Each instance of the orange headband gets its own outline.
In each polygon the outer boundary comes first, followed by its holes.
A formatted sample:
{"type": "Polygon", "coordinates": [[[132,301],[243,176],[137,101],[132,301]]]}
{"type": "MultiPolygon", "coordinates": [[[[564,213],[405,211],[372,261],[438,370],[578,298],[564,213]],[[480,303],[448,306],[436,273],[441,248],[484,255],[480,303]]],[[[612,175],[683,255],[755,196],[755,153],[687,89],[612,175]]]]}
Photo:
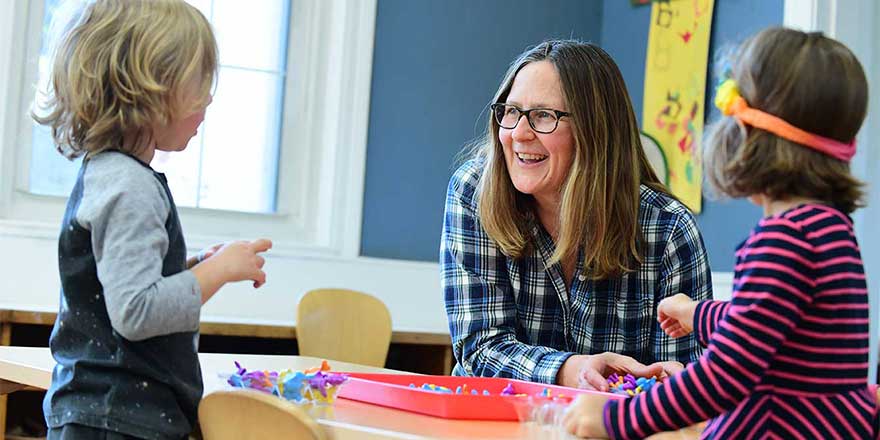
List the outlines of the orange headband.
{"type": "Polygon", "coordinates": [[[733,116],[740,121],[753,127],[765,130],[783,138],[815,150],[848,163],[855,154],[855,138],[849,144],[807,132],[790,124],[783,119],[760,110],[749,107],[745,99],[740,95],[734,79],[726,79],[716,90],[715,105],[726,116],[733,116]]]}

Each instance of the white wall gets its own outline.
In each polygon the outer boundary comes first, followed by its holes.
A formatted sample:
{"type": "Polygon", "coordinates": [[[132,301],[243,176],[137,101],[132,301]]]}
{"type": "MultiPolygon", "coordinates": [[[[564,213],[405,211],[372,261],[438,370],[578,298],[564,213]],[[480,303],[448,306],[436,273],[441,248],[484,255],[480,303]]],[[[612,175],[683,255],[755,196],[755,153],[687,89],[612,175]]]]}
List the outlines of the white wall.
{"type": "MultiPolygon", "coordinates": [[[[438,264],[367,258],[350,259],[275,255],[269,253],[265,269],[268,277],[266,285],[255,291],[248,283],[236,283],[223,289],[203,308],[203,317],[230,322],[255,322],[271,324],[294,324],[295,307],[304,292],[318,287],[341,287],[366,291],[382,299],[390,309],[395,330],[437,333],[448,333],[438,264]]],[[[54,237],[19,236],[25,231],[8,228],[0,232],[0,268],[0,279],[4,280],[0,289],[0,308],[13,307],[36,310],[57,311],[59,286],[56,258],[56,242],[54,237]]],[[[716,298],[727,299],[731,295],[731,274],[714,274],[716,298]]]]}
{"type": "Polygon", "coordinates": [[[880,217],[880,146],[877,141],[880,137],[880,78],[880,31],[876,28],[880,20],[880,6],[873,0],[860,0],[861,8],[848,4],[837,13],[843,17],[839,22],[838,32],[842,40],[853,47],[867,70],[870,94],[869,99],[869,114],[860,135],[858,147],[859,153],[854,161],[853,168],[857,176],[868,183],[867,207],[859,211],[854,218],[865,265],[871,302],[871,361],[870,380],[872,384],[876,380],[880,353],[880,229],[876,223],[880,217]]]}
{"type": "Polygon", "coordinates": [[[878,355],[878,343],[880,339],[880,230],[875,222],[880,218],[880,146],[877,141],[880,137],[880,59],[880,33],[876,25],[880,20],[880,5],[874,0],[785,0],[785,25],[808,30],[820,30],[850,47],[862,63],[868,77],[870,95],[868,116],[857,139],[857,153],[852,163],[852,170],[857,177],[868,183],[867,207],[856,212],[853,218],[865,266],[869,291],[871,308],[870,320],[871,324],[869,382],[874,383],[877,377],[878,355]]]}
{"type": "MultiPolygon", "coordinates": [[[[273,251],[268,254],[266,268],[268,283],[258,291],[243,283],[227,286],[203,308],[203,317],[232,322],[251,322],[285,324],[294,323],[295,307],[302,294],[310,289],[322,287],[341,287],[367,291],[382,299],[390,309],[395,330],[440,333],[448,333],[438,264],[367,258],[304,256],[288,251],[273,251]]],[[[58,306],[59,281],[57,267],[57,224],[38,224],[0,220],[0,308],[19,308],[57,312],[58,306]]],[[[15,136],[16,106],[9,103],[20,102],[15,90],[7,85],[20,82],[21,67],[0,62],[0,187],[11,185],[17,143],[15,136]]],[[[0,0],[0,60],[21,59],[16,53],[23,50],[24,23],[14,20],[28,4],[23,1],[0,0]]],[[[727,299],[730,295],[731,274],[722,273],[714,275],[716,298],[727,299]]],[[[191,247],[207,244],[196,238],[198,229],[183,223],[191,247]]],[[[0,191],[0,213],[6,202],[4,191],[0,191]]],[[[62,218],[59,210],[53,218],[62,218]]]]}
{"type": "MultiPolygon", "coordinates": [[[[256,291],[247,283],[232,284],[220,291],[203,309],[202,316],[232,322],[256,322],[272,324],[290,324],[294,322],[296,304],[305,291],[321,287],[337,287],[363,290],[380,298],[389,306],[395,330],[448,333],[437,264],[360,258],[354,259],[285,256],[273,256],[270,252],[266,262],[267,284],[256,291]]],[[[9,307],[51,311],[58,310],[59,280],[57,266],[57,243],[55,239],[11,235],[8,227],[6,233],[0,232],[0,277],[3,286],[0,290],[0,308],[9,307]]]]}

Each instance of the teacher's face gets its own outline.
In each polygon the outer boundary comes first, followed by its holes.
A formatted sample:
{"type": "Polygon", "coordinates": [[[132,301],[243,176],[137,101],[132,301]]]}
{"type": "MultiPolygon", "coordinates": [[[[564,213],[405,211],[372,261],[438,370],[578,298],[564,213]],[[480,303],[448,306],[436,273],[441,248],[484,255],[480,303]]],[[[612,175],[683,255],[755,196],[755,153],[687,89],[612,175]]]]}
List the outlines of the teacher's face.
{"type": "MultiPolygon", "coordinates": [[[[574,142],[568,117],[561,118],[555,131],[545,134],[534,131],[523,115],[514,129],[499,128],[499,138],[502,144],[508,170],[513,184],[520,192],[534,196],[539,202],[558,200],[560,189],[568,174],[573,158],[574,142]]],[[[555,66],[548,61],[541,61],[528,64],[519,71],[515,78],[506,102],[523,110],[538,108],[547,108],[562,111],[568,111],[562,91],[561,83],[555,66]]]]}

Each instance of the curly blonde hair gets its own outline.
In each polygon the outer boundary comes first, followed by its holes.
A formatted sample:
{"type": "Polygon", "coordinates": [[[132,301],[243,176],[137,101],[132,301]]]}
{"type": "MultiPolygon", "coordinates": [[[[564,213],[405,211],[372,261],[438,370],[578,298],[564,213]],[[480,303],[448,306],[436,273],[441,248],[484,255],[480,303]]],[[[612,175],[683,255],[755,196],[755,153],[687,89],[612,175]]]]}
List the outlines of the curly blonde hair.
{"type": "Polygon", "coordinates": [[[39,123],[50,127],[58,151],[70,159],[86,154],[90,155],[109,149],[117,149],[134,154],[149,144],[152,138],[152,126],[167,123],[185,116],[209,102],[218,66],[218,53],[216,41],[209,22],[197,9],[181,0],[92,0],[77,8],[69,19],[52,25],[59,30],[53,53],[52,71],[41,114],[32,111],[32,117],[39,123]],[[195,97],[183,92],[191,87],[198,87],[195,97]]]}

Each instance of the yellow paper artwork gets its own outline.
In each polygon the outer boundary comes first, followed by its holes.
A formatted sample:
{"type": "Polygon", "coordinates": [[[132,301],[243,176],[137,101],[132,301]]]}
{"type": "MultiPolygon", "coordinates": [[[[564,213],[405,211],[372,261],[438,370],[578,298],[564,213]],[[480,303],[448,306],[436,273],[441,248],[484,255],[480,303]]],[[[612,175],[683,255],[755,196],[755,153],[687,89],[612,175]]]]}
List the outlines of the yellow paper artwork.
{"type": "Polygon", "coordinates": [[[714,0],[661,0],[653,2],[646,62],[642,122],[642,131],[649,136],[659,145],[666,167],[666,182],[671,191],[694,212],[701,212],[701,188],[702,176],[701,153],[701,140],[704,124],[704,108],[709,45],[714,0]]]}

